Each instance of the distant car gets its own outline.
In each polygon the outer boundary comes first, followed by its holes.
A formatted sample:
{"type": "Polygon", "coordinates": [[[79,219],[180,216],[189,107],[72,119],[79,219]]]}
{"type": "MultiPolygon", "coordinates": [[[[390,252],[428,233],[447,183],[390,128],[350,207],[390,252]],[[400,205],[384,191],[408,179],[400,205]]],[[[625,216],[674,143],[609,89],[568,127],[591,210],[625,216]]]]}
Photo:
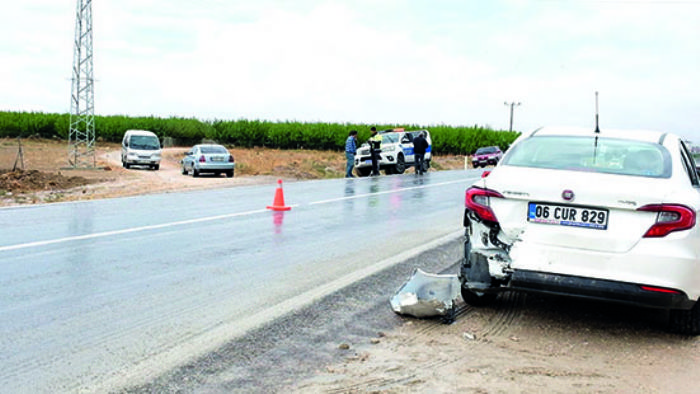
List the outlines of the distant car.
{"type": "Polygon", "coordinates": [[[459,273],[463,300],[474,306],[490,303],[500,291],[537,292],[609,301],[668,310],[670,330],[687,335],[700,335],[700,230],[697,224],[697,215],[700,210],[700,178],[695,170],[696,165],[683,140],[674,134],[640,130],[629,131],[564,128],[543,128],[520,136],[500,162],[487,177],[478,180],[466,190],[464,221],[466,229],[464,259],[459,273]]]}
{"type": "Polygon", "coordinates": [[[133,165],[139,165],[146,166],[158,171],[161,159],[161,145],[159,139],[153,132],[145,130],[127,130],[123,136],[121,154],[121,159],[123,167],[128,169],[133,165]]]}
{"type": "Polygon", "coordinates": [[[477,149],[477,150],[472,157],[472,164],[474,168],[484,167],[488,165],[496,165],[499,161],[503,154],[501,150],[498,146],[490,146],[477,149]]]}
{"type": "MultiPolygon", "coordinates": [[[[419,133],[423,132],[429,145],[424,156],[423,171],[427,171],[430,167],[432,156],[432,143],[429,130],[424,130],[406,131],[402,128],[397,128],[380,131],[379,133],[382,137],[380,158],[379,163],[380,170],[384,170],[387,175],[392,174],[403,174],[407,168],[415,165],[415,158],[413,150],[413,140],[419,133]]],[[[365,142],[358,149],[355,159],[355,167],[359,176],[366,176],[370,175],[372,167],[369,145],[365,142]]]]}
{"type": "Polygon", "coordinates": [[[214,173],[218,175],[223,174],[230,178],[234,176],[235,163],[233,155],[222,145],[208,144],[194,145],[189,151],[185,153],[185,157],[181,160],[182,172],[183,176],[191,173],[193,177],[197,177],[202,173],[214,173]]]}

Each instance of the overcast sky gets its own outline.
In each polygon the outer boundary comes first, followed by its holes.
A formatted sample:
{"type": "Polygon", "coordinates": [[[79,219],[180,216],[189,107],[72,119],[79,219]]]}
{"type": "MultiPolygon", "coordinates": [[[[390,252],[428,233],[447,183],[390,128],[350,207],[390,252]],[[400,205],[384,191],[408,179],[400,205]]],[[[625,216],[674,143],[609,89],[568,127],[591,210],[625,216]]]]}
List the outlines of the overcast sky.
{"type": "MultiPolygon", "coordinates": [[[[415,123],[423,125],[484,125],[499,129],[509,128],[509,108],[503,102],[522,102],[515,110],[514,129],[524,132],[545,125],[594,126],[595,91],[599,91],[601,127],[658,129],[677,133],[700,142],[700,0],[424,0],[293,0],[97,0],[93,2],[95,91],[96,113],[102,115],[118,114],[195,117],[201,119],[247,119],[377,123],[415,123]]],[[[0,110],[69,112],[76,0],[1,0],[3,13],[0,26],[0,110]]]]}

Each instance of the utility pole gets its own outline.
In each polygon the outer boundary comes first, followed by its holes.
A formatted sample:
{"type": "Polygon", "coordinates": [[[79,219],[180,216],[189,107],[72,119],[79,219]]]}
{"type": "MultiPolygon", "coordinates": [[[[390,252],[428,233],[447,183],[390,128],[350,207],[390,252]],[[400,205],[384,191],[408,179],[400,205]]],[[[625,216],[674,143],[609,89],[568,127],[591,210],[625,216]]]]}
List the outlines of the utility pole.
{"type": "Polygon", "coordinates": [[[72,80],[71,107],[69,137],[69,156],[68,161],[71,168],[96,168],[95,155],[94,102],[93,46],[92,11],[91,0],[78,0],[77,5],[72,80]]]}
{"type": "Polygon", "coordinates": [[[519,102],[513,102],[507,103],[509,102],[504,102],[504,105],[509,106],[510,106],[510,126],[509,131],[512,132],[513,130],[513,116],[514,108],[515,106],[519,106],[522,104],[519,102]]]}

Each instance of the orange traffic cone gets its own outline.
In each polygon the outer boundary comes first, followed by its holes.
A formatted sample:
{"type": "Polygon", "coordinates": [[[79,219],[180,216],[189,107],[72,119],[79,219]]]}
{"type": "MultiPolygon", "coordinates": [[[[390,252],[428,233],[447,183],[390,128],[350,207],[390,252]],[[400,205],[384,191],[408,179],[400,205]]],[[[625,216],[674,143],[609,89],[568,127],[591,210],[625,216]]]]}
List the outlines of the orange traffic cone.
{"type": "Polygon", "coordinates": [[[278,186],[275,193],[274,201],[272,206],[267,206],[267,208],[276,211],[286,211],[291,210],[291,207],[285,206],[282,185],[282,181],[280,178],[278,181],[278,186]]]}

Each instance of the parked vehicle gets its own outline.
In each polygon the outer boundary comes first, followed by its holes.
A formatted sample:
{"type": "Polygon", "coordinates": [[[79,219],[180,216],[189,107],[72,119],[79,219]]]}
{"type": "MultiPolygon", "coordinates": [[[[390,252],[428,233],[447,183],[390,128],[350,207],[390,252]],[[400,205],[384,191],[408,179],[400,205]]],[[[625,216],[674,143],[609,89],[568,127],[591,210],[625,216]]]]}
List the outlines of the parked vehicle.
{"type": "Polygon", "coordinates": [[[191,173],[193,177],[197,177],[202,173],[214,173],[218,175],[223,174],[230,178],[234,176],[235,164],[234,158],[224,146],[212,144],[200,144],[192,147],[189,151],[185,153],[185,157],[181,161],[181,170],[183,175],[191,173]]]}
{"type": "Polygon", "coordinates": [[[593,130],[568,128],[543,128],[519,137],[502,160],[488,176],[477,181],[466,190],[464,221],[466,232],[464,251],[465,255],[459,274],[463,299],[471,305],[482,305],[493,301],[501,290],[539,292],[610,301],[669,310],[669,328],[676,332],[692,335],[700,335],[700,231],[696,223],[700,204],[700,181],[694,161],[682,139],[673,134],[648,131],[593,130]]]}
{"type": "Polygon", "coordinates": [[[127,130],[123,136],[121,154],[121,160],[123,167],[128,169],[133,165],[147,166],[155,170],[159,169],[161,158],[161,145],[157,136],[152,132],[144,130],[127,130]]]}
{"type": "MultiPolygon", "coordinates": [[[[382,137],[380,159],[379,164],[380,170],[384,170],[387,175],[404,173],[407,167],[414,166],[415,162],[413,148],[413,138],[421,132],[425,133],[425,137],[429,145],[424,157],[423,170],[427,171],[430,167],[432,156],[432,143],[429,130],[424,130],[406,131],[402,128],[397,128],[380,131],[379,133],[382,137]]],[[[371,172],[372,166],[369,145],[365,143],[359,147],[355,160],[355,167],[359,176],[368,176],[371,172]]]]}
{"type": "Polygon", "coordinates": [[[474,168],[485,167],[488,165],[496,165],[502,157],[503,153],[498,146],[490,146],[484,147],[478,149],[472,157],[472,164],[474,168]]]}

